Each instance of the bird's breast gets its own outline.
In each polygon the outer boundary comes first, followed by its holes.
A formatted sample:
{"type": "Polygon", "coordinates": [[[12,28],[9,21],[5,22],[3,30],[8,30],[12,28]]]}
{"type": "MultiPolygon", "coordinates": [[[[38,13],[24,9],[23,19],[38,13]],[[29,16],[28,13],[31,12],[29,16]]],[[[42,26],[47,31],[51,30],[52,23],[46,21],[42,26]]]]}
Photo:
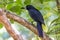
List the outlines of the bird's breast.
{"type": "Polygon", "coordinates": [[[32,19],[36,21],[38,21],[38,17],[34,12],[30,11],[29,13],[32,19]]]}

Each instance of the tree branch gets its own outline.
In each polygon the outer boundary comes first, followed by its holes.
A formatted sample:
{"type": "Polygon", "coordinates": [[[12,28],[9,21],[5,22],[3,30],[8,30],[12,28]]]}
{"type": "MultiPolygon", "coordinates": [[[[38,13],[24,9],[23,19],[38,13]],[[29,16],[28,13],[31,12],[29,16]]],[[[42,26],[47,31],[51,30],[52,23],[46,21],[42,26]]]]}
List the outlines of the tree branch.
{"type": "MultiPolygon", "coordinates": [[[[38,32],[36,28],[31,24],[24,19],[18,16],[13,13],[6,10],[5,9],[6,15],[9,19],[12,19],[24,26],[29,29],[37,35],[38,35],[38,32]]],[[[44,32],[44,38],[41,39],[44,40],[50,40],[52,39],[48,37],[50,36],[47,36],[44,32]]]]}
{"type": "Polygon", "coordinates": [[[8,32],[14,39],[15,40],[23,40],[22,36],[18,33],[17,34],[16,30],[14,30],[7,18],[3,10],[1,8],[0,10],[0,23],[2,23],[5,27],[8,32]]]}
{"type": "Polygon", "coordinates": [[[56,0],[58,11],[60,14],[60,0],[56,0]]]}

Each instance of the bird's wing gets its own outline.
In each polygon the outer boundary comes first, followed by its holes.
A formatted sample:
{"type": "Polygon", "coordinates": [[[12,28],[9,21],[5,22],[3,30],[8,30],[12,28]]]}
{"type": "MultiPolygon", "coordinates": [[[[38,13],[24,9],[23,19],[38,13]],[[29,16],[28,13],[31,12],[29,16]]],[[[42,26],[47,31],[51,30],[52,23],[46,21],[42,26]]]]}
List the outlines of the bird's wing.
{"type": "Polygon", "coordinates": [[[37,10],[37,8],[35,11],[34,9],[33,15],[35,13],[36,16],[38,20],[39,21],[44,24],[44,20],[42,14],[41,15],[40,11],[37,10]]]}

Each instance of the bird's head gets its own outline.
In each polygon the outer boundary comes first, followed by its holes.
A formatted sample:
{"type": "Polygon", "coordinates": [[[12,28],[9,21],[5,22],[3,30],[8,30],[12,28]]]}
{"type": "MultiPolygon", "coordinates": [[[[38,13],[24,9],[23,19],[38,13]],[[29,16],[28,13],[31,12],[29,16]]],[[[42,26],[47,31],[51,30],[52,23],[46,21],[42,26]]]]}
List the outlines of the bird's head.
{"type": "Polygon", "coordinates": [[[27,5],[26,8],[27,10],[35,8],[31,5],[27,5]]]}
{"type": "Polygon", "coordinates": [[[27,9],[28,10],[33,9],[35,8],[31,5],[27,5],[26,7],[22,7],[21,9],[27,9]]]}

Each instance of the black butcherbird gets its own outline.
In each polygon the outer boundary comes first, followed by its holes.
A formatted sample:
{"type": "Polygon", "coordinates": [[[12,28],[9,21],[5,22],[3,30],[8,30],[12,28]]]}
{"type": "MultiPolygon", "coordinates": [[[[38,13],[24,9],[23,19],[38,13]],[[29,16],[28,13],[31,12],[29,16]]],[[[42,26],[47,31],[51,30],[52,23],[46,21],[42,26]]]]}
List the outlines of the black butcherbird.
{"type": "MultiPolygon", "coordinates": [[[[44,24],[45,26],[43,17],[41,13],[41,12],[31,5],[27,5],[25,8],[28,10],[29,14],[33,20],[37,22],[37,28],[39,35],[39,37],[43,37],[43,33],[42,24],[44,24]]],[[[21,8],[24,9],[24,7],[21,8]]]]}

